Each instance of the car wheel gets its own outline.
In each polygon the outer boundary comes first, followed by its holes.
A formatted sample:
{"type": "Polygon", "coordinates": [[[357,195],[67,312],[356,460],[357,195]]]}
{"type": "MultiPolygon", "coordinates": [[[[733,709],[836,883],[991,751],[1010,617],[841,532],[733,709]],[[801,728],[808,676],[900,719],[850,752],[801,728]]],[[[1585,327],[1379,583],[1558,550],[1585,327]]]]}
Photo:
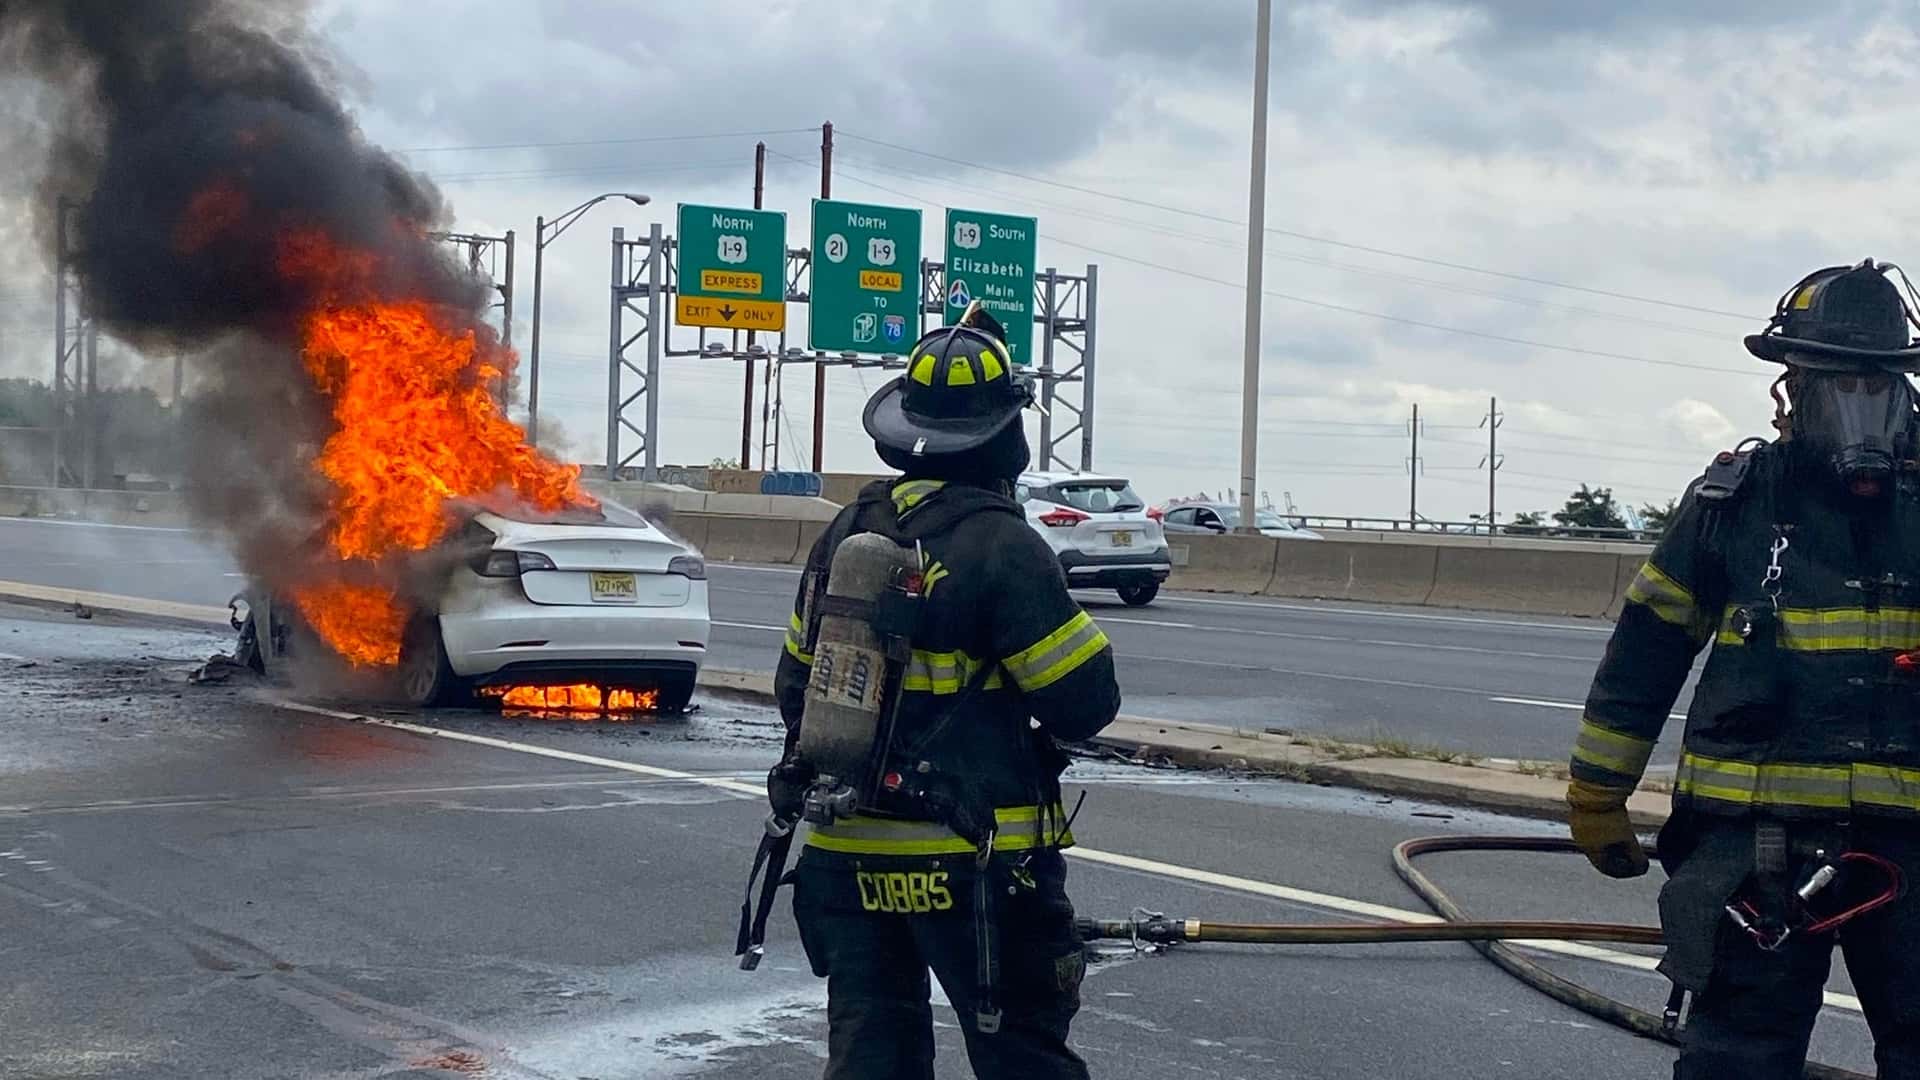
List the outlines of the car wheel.
{"type": "Polygon", "coordinates": [[[1148,605],[1155,599],[1160,587],[1156,582],[1139,585],[1122,586],[1116,590],[1119,596],[1126,605],[1138,607],[1148,605]]]}
{"type": "Polygon", "coordinates": [[[656,708],[659,713],[672,715],[683,713],[689,706],[696,687],[696,676],[690,675],[662,681],[658,688],[659,697],[656,708]]]}
{"type": "Polygon", "coordinates": [[[419,708],[465,704],[469,695],[469,685],[451,669],[437,620],[421,617],[411,623],[403,640],[398,676],[400,696],[404,703],[419,708]]]}

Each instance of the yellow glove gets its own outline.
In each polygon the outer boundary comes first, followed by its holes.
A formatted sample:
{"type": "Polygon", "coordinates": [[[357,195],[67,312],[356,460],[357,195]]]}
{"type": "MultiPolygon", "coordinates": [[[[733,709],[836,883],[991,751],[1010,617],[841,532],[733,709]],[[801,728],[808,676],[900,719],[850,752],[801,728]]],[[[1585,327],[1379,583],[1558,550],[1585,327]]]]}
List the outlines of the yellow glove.
{"type": "Polygon", "coordinates": [[[1614,878],[1634,878],[1648,873],[1649,861],[1630,820],[1626,805],[1631,789],[1610,787],[1576,779],[1570,782],[1567,795],[1569,822],[1574,843],[1600,872],[1614,878]]]}

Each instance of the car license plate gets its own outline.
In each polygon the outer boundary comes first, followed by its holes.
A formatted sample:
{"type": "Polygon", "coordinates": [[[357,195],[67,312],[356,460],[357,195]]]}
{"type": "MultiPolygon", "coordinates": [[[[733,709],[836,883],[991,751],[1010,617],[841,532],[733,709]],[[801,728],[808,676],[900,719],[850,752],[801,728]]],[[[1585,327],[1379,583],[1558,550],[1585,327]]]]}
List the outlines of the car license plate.
{"type": "Polygon", "coordinates": [[[592,602],[598,603],[634,603],[638,602],[637,582],[634,574],[627,572],[591,572],[589,577],[592,602]]]}
{"type": "Polygon", "coordinates": [[[1112,546],[1119,547],[1132,547],[1133,533],[1130,531],[1116,531],[1110,534],[1112,538],[1112,546]]]}

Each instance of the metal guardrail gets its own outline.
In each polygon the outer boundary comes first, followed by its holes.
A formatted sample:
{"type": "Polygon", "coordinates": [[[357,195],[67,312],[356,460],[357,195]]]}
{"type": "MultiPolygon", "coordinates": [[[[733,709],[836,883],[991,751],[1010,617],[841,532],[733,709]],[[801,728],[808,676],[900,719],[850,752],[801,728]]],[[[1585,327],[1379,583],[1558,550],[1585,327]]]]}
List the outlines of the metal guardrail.
{"type": "Polygon", "coordinates": [[[1550,523],[1535,525],[1496,524],[1490,527],[1483,521],[1451,522],[1421,518],[1414,520],[1384,517],[1282,514],[1282,518],[1303,528],[1418,533],[1460,536],[1495,536],[1540,539],[1583,540],[1605,540],[1653,542],[1662,534],[1660,530],[1648,529],[1566,526],[1550,523]]]}

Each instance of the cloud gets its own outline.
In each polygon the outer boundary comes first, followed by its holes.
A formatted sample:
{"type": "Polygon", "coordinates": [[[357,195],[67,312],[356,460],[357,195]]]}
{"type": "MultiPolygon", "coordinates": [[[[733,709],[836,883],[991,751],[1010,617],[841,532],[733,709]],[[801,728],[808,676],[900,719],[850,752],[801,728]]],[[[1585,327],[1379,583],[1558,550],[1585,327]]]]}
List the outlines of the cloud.
{"type": "Polygon", "coordinates": [[[1674,425],[1678,432],[1698,446],[1717,450],[1730,448],[1739,430],[1721,411],[1710,403],[1693,399],[1683,399],[1675,402],[1660,412],[1660,419],[1674,425]]]}

